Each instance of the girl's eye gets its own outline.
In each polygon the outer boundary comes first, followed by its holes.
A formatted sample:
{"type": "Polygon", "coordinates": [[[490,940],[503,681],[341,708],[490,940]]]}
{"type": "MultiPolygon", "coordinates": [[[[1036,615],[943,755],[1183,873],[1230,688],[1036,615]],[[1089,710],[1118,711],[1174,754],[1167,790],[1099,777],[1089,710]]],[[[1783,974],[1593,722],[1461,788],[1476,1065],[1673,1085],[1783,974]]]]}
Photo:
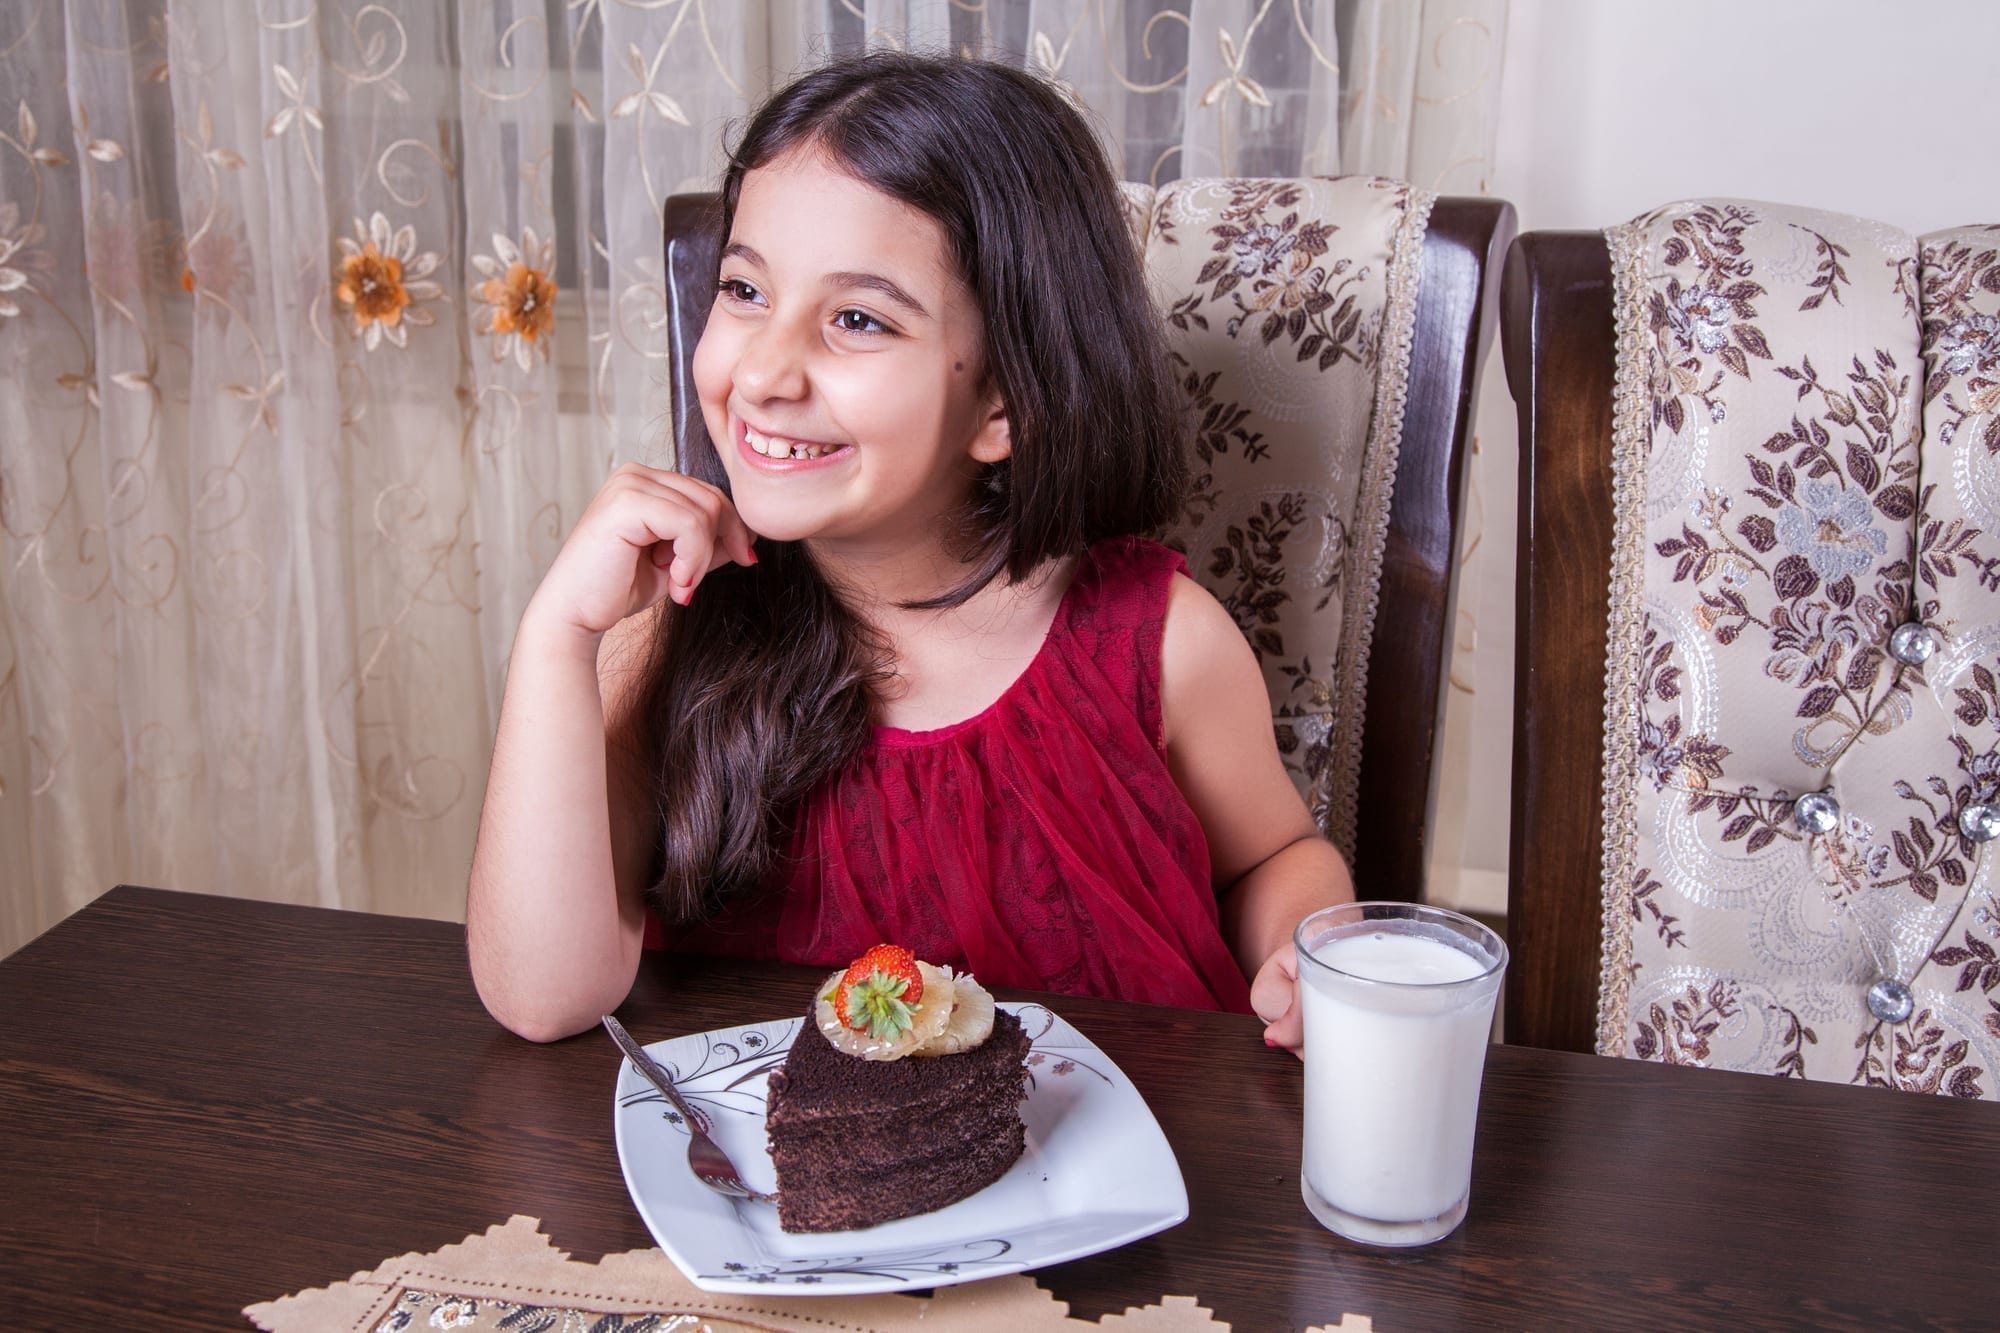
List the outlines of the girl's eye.
{"type": "Polygon", "coordinates": [[[757,300],[759,295],[755,287],[745,281],[739,279],[723,278],[718,284],[719,291],[730,299],[745,303],[751,303],[757,300]]]}
{"type": "Polygon", "coordinates": [[[861,310],[849,308],[839,311],[836,316],[836,324],[842,331],[862,333],[887,332],[887,327],[878,320],[861,310]]]}

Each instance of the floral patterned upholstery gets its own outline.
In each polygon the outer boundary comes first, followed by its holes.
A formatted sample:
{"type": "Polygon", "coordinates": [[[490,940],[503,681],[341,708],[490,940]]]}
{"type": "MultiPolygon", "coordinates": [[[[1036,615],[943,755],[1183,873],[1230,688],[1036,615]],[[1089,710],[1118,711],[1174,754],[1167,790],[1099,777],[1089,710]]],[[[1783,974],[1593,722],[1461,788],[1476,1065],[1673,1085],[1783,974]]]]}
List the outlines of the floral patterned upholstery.
{"type": "Polygon", "coordinates": [[[1980,818],[1985,804],[2000,828],[2000,228],[1971,227],[1918,237],[1864,219],[1757,203],[1711,200],[1673,204],[1610,230],[1618,351],[1614,420],[1615,524],[1606,696],[1604,950],[1597,1045],[1604,1054],[1977,1097],[2000,1094],[2000,904],[1980,818]]]}
{"type": "Polygon", "coordinates": [[[1190,498],[1182,517],[1163,538],[1187,556],[1192,573],[1230,609],[1263,663],[1280,751],[1321,827],[1351,860],[1368,654],[1401,431],[1421,246],[1433,196],[1393,180],[1351,177],[1301,180],[1188,179],[1154,190],[1126,185],[1128,212],[1197,422],[1190,498]]]}

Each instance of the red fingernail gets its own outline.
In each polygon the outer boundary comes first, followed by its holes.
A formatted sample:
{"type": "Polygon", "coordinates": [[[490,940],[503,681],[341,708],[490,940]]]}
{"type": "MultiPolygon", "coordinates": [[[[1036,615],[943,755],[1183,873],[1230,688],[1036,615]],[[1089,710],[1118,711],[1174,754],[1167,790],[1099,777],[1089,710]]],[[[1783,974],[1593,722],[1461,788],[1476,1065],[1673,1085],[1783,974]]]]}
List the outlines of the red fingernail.
{"type": "Polygon", "coordinates": [[[1268,1047],[1275,1047],[1277,1044],[1274,1039],[1267,1037],[1264,1038],[1264,1044],[1268,1047]]]}
{"type": "Polygon", "coordinates": [[[754,547],[749,549],[748,554],[749,557],[747,563],[751,565],[757,565],[759,558],[754,547]]]}

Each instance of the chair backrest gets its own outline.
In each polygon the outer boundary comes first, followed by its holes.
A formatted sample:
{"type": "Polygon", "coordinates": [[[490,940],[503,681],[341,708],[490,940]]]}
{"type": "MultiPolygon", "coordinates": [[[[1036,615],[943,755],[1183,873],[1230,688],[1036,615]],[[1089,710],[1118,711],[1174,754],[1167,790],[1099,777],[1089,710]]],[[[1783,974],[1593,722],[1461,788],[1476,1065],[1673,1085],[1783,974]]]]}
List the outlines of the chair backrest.
{"type": "MultiPolygon", "coordinates": [[[[1181,373],[1200,417],[1195,494],[1183,521],[1161,536],[1187,553],[1191,572],[1231,608],[1263,659],[1281,751],[1321,825],[1349,856],[1365,895],[1415,901],[1423,890],[1435,736],[1449,645],[1447,611],[1473,399],[1490,329],[1483,317],[1514,222],[1510,205],[1487,199],[1436,199],[1393,181],[1176,181],[1158,190],[1126,186],[1128,211],[1181,373]]],[[[712,301],[720,227],[717,195],[674,195],[664,212],[673,427],[682,458],[703,429],[691,377],[692,354],[712,301]]]]}
{"type": "Polygon", "coordinates": [[[1869,220],[1774,204],[1702,199],[1665,206],[1601,235],[1527,234],[1510,253],[1503,290],[1503,342],[1523,427],[1508,1038],[1656,1060],[1976,1097],[2000,1093],[2000,921],[1987,845],[2000,835],[2000,461],[2000,228],[1964,228],[1918,237],[1869,220]]]}

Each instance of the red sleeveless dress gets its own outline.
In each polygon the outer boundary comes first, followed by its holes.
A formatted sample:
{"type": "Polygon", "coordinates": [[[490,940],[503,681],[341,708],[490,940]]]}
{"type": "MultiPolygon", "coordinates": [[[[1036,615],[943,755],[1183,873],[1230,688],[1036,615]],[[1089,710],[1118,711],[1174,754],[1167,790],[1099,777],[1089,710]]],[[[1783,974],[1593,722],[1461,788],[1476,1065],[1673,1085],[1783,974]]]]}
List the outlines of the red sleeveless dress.
{"type": "Polygon", "coordinates": [[[718,918],[677,931],[676,946],[696,951],[838,968],[880,941],[904,944],[925,960],[970,970],[982,983],[1248,1013],[1248,985],[1221,935],[1204,831],[1168,771],[1162,739],[1161,643],[1170,582],[1186,565],[1177,553],[1139,538],[1099,542],[1082,557],[1037,657],[996,702],[970,719],[928,732],[878,726],[865,753],[811,795],[796,826],[785,868],[767,890],[726,908],[718,918]]]}

